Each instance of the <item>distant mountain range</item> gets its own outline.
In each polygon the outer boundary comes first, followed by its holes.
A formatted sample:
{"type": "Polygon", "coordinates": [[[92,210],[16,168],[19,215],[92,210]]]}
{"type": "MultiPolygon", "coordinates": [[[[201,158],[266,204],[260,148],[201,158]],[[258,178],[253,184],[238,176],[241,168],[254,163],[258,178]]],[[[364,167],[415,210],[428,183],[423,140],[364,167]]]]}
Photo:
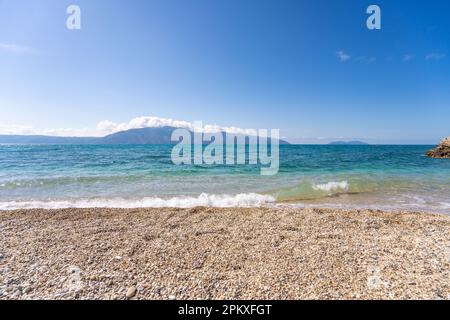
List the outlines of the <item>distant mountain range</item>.
{"type": "Polygon", "coordinates": [[[334,142],[330,142],[329,145],[369,145],[368,143],[361,141],[332,141],[334,142]]]}
{"type": "MultiPolygon", "coordinates": [[[[179,143],[171,141],[171,137],[173,130],[178,129],[174,127],[151,127],[147,128],[132,129],[111,134],[104,137],[62,137],[38,135],[0,135],[0,143],[3,144],[174,144],[179,143]]],[[[289,144],[287,141],[279,140],[279,144],[289,144]]],[[[249,143],[247,139],[245,143],[249,143]]]]}

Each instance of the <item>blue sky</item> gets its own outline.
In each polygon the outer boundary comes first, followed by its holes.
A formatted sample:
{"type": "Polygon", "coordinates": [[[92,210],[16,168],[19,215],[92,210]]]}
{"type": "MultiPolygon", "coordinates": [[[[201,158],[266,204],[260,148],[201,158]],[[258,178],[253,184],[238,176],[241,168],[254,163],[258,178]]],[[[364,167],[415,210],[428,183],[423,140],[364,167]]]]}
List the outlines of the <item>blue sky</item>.
{"type": "Polygon", "coordinates": [[[364,139],[371,142],[388,143],[435,143],[450,132],[450,2],[445,0],[424,1],[296,0],[291,1],[241,0],[129,0],[0,0],[0,132],[61,133],[68,135],[95,134],[97,124],[105,119],[120,125],[140,116],[151,116],[245,128],[281,128],[281,135],[295,142],[317,143],[338,139],[364,139]],[[66,9],[71,3],[81,7],[82,30],[70,31],[66,28],[66,9]],[[382,30],[366,29],[366,8],[373,3],[379,5],[382,13],[382,30]]]}

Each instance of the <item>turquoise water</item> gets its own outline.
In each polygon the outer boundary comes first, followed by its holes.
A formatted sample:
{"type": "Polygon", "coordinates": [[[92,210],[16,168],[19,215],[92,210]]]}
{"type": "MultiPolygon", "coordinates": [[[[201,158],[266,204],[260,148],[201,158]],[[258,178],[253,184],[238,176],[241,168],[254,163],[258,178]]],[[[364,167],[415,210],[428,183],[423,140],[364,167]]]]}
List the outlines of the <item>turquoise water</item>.
{"type": "Polygon", "coordinates": [[[351,207],[367,207],[385,209],[406,209],[450,213],[450,159],[430,159],[423,154],[433,146],[336,146],[280,145],[280,170],[276,176],[260,176],[260,167],[249,165],[220,166],[194,165],[175,166],[170,159],[172,146],[166,145],[0,145],[0,209],[78,207],[162,207],[166,206],[189,207],[198,205],[215,206],[249,206],[272,205],[351,207]]]}

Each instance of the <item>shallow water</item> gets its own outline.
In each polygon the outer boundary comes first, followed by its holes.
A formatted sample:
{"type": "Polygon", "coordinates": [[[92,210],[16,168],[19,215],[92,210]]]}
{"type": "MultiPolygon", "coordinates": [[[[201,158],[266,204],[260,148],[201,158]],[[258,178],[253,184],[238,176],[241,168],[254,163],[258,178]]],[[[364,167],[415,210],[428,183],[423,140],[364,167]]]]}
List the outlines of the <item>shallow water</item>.
{"type": "Polygon", "coordinates": [[[195,165],[174,165],[170,158],[172,146],[166,145],[1,145],[0,150],[0,209],[30,208],[89,207],[188,207],[200,205],[207,206],[257,206],[278,203],[302,206],[365,207],[385,209],[406,209],[450,213],[450,159],[430,159],[423,154],[433,146],[346,146],[280,145],[280,170],[276,176],[260,176],[260,166],[250,165],[219,166],[195,165]]]}

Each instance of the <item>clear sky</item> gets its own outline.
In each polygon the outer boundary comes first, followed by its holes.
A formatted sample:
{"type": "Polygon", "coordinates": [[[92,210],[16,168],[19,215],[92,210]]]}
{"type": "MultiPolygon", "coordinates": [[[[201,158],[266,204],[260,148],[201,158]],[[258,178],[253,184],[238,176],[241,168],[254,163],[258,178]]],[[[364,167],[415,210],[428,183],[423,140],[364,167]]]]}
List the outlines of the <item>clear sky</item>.
{"type": "Polygon", "coordinates": [[[320,142],[324,139],[364,139],[375,142],[400,143],[434,143],[450,133],[450,4],[448,0],[416,1],[310,0],[306,1],[222,0],[0,0],[0,132],[47,132],[51,129],[68,134],[95,134],[97,123],[107,120],[117,123],[125,123],[136,117],[151,116],[246,128],[281,128],[281,135],[295,142],[320,142]],[[69,31],[66,27],[66,8],[71,4],[80,5],[82,30],[69,31]],[[381,7],[382,30],[368,30],[366,26],[366,9],[372,3],[381,7]]]}

